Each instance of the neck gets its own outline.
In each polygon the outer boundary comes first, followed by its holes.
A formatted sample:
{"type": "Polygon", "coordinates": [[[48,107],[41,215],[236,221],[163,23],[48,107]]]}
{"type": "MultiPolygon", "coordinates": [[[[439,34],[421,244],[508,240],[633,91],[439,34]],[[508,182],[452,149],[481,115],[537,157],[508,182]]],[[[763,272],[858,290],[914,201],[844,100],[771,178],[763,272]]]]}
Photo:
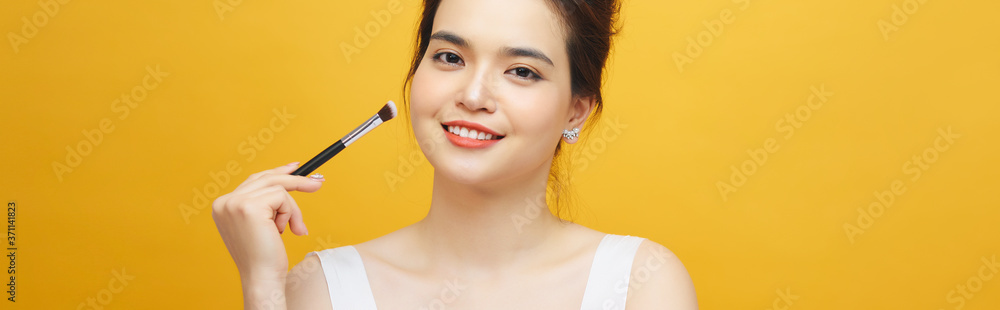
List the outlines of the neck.
{"type": "Polygon", "coordinates": [[[550,212],[545,201],[547,175],[546,171],[530,179],[498,186],[471,186],[454,182],[435,173],[430,211],[416,226],[426,247],[442,266],[464,266],[492,270],[517,263],[541,248],[564,223],[550,212]]]}

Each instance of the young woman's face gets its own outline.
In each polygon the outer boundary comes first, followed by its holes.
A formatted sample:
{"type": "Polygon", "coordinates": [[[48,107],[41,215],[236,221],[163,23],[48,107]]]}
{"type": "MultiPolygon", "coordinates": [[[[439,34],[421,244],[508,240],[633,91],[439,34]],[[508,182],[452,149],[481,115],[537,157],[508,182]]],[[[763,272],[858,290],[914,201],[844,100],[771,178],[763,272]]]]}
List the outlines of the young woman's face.
{"type": "Polygon", "coordinates": [[[543,173],[547,176],[554,151],[564,129],[572,128],[573,114],[569,63],[561,19],[544,0],[444,0],[437,11],[428,47],[413,78],[411,92],[411,119],[415,135],[425,154],[439,175],[462,183],[488,185],[524,180],[543,173]]]}

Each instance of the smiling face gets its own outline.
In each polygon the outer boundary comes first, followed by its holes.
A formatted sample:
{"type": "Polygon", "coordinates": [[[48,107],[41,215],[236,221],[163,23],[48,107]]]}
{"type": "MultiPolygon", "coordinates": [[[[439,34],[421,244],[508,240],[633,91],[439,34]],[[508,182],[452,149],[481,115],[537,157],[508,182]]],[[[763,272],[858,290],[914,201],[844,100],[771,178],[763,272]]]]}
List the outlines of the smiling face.
{"type": "Polygon", "coordinates": [[[439,176],[465,184],[494,185],[531,179],[548,174],[555,150],[564,129],[580,127],[590,110],[590,105],[573,96],[571,89],[570,66],[561,19],[544,0],[443,0],[437,11],[427,49],[412,80],[410,113],[415,136],[439,176]],[[434,147],[428,147],[428,141],[436,141],[434,147]],[[435,139],[443,135],[448,139],[435,139]]]}

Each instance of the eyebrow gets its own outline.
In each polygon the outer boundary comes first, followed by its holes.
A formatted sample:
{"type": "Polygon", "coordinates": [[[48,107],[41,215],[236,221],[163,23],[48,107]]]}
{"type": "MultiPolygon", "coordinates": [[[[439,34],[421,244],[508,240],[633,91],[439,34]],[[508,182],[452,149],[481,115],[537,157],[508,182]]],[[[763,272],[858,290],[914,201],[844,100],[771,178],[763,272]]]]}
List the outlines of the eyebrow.
{"type": "MultiPolygon", "coordinates": [[[[542,52],[538,49],[522,47],[505,47],[501,49],[501,55],[508,57],[524,57],[533,58],[544,62],[554,67],[554,62],[542,52]]],[[[442,40],[463,48],[468,48],[471,46],[467,40],[454,33],[446,31],[440,31],[433,34],[429,37],[429,40],[442,40]]]]}
{"type": "Polygon", "coordinates": [[[463,38],[453,33],[446,31],[440,31],[433,34],[429,37],[429,40],[442,40],[453,44],[463,48],[469,48],[470,44],[463,38]]]}
{"type": "Polygon", "coordinates": [[[553,61],[540,51],[536,49],[532,48],[514,47],[506,47],[502,49],[501,54],[508,57],[527,57],[537,59],[545,62],[554,67],[553,61]]]}

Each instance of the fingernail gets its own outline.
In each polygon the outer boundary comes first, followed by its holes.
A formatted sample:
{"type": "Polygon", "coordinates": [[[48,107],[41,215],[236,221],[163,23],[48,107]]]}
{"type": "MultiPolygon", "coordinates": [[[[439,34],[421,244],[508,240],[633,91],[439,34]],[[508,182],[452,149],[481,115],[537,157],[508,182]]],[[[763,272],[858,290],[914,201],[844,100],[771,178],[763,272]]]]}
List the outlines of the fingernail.
{"type": "Polygon", "coordinates": [[[293,163],[286,164],[286,166],[298,166],[300,162],[291,162],[293,163]]]}
{"type": "Polygon", "coordinates": [[[319,181],[321,182],[326,180],[325,179],[323,175],[318,173],[315,173],[311,175],[308,177],[312,180],[319,181]]]}

